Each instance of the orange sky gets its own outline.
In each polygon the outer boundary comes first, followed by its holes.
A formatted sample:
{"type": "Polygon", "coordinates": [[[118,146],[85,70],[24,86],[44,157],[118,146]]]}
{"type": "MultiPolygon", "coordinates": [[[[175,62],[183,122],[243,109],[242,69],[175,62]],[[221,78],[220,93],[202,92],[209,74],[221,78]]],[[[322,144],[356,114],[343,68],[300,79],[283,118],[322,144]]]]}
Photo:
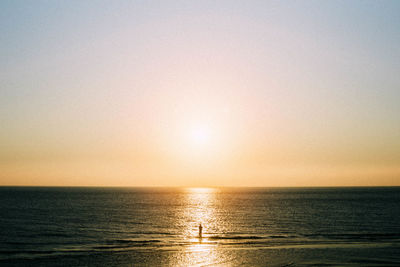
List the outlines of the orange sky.
{"type": "Polygon", "coordinates": [[[0,3],[7,16],[0,16],[0,33],[6,41],[1,43],[0,116],[0,185],[97,186],[349,186],[400,185],[400,77],[397,73],[400,66],[398,2],[353,1],[349,2],[324,1],[319,2],[271,1],[218,2],[164,1],[159,4],[99,1],[97,5],[89,3],[56,3],[40,2],[35,6],[24,3],[0,3]]]}

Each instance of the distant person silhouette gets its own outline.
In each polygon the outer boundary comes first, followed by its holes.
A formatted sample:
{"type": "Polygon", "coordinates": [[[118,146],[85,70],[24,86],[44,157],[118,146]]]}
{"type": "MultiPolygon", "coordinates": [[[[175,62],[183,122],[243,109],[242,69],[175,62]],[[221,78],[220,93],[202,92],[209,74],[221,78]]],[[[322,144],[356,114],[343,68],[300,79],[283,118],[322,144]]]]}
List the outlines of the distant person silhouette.
{"type": "Polygon", "coordinates": [[[199,227],[199,238],[202,238],[202,230],[203,228],[200,222],[199,227]]]}

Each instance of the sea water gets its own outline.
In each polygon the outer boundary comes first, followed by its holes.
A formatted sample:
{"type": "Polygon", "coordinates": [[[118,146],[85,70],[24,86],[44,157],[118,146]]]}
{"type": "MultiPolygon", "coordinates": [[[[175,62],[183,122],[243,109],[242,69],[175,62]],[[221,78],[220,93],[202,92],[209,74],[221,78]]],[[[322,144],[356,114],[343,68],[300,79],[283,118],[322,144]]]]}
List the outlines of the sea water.
{"type": "Polygon", "coordinates": [[[341,266],[400,266],[400,187],[342,188],[74,188],[52,187],[0,187],[0,266],[297,266],[318,265],[341,266]],[[202,237],[199,237],[199,223],[203,226],[202,237]]]}

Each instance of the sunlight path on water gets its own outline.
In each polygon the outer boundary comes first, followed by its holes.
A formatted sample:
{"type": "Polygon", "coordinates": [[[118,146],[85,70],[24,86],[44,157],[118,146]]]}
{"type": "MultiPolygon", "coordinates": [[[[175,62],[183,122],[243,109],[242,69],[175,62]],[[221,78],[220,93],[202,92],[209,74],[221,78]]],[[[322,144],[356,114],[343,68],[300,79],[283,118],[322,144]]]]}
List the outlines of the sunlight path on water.
{"type": "Polygon", "coordinates": [[[185,239],[191,243],[203,243],[207,241],[207,236],[209,233],[209,229],[215,228],[216,224],[215,207],[214,203],[215,199],[216,189],[206,188],[188,188],[186,198],[186,206],[184,212],[185,229],[184,236],[185,234],[185,239]],[[199,238],[199,226],[201,223],[204,228],[203,231],[203,238],[199,238]]]}
{"type": "Polygon", "coordinates": [[[209,239],[209,237],[218,227],[218,221],[215,208],[215,199],[219,189],[207,188],[188,188],[186,197],[186,206],[183,213],[182,222],[185,225],[184,230],[184,237],[186,245],[185,252],[180,255],[173,264],[177,266],[214,266],[224,264],[223,256],[217,248],[217,243],[209,239]],[[203,229],[203,233],[202,237],[199,237],[199,226],[201,222],[203,229]]]}

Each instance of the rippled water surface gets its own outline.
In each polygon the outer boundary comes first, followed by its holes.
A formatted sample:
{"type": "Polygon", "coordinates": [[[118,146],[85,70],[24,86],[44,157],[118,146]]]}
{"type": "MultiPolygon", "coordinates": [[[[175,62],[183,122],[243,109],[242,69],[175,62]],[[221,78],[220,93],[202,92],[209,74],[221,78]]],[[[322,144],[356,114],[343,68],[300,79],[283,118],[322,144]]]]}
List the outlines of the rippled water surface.
{"type": "Polygon", "coordinates": [[[217,265],[230,266],[244,265],[253,266],[293,266],[321,264],[330,265],[341,265],[400,266],[400,188],[325,188],[239,189],[223,188],[219,189],[197,188],[190,189],[162,188],[66,188],[0,187],[0,266],[106,266],[159,265],[182,266],[213,266],[217,265]],[[203,236],[199,239],[197,226],[201,223],[203,227],[203,236]]]}

